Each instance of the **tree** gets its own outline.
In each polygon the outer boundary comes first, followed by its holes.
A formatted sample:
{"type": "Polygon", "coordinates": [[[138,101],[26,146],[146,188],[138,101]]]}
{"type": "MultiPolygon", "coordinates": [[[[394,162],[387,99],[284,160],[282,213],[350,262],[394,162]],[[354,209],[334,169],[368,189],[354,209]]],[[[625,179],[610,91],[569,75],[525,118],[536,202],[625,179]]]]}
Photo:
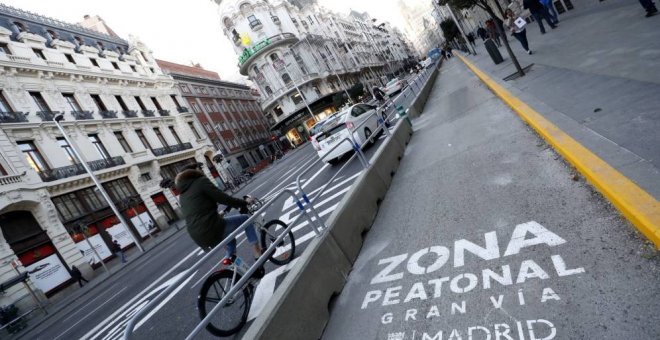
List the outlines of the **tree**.
{"type": "MultiPolygon", "coordinates": [[[[496,27],[503,41],[508,54],[510,57],[516,69],[520,76],[524,76],[524,72],[519,63],[510,46],[505,32],[501,24],[501,20],[495,13],[489,1],[490,0],[437,0],[439,5],[448,5],[454,8],[461,9],[471,9],[476,6],[486,11],[496,24],[496,27]]],[[[497,0],[493,1],[493,2],[502,18],[505,18],[504,12],[501,6],[497,0]]]]}
{"type": "Polygon", "coordinates": [[[440,24],[440,28],[442,29],[444,36],[447,41],[452,41],[457,38],[460,37],[460,32],[455,22],[451,19],[444,19],[440,24]]]}

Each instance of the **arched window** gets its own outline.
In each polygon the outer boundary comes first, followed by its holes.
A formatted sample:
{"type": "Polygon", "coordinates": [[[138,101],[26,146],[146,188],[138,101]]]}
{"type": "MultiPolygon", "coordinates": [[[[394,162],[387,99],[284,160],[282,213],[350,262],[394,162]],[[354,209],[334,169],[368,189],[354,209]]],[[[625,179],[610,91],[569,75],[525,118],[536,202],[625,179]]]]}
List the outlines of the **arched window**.
{"type": "Polygon", "coordinates": [[[14,26],[15,25],[19,32],[27,32],[27,28],[26,27],[23,23],[19,22],[13,22],[14,26]]]}
{"type": "Polygon", "coordinates": [[[226,29],[228,29],[232,27],[233,25],[233,23],[231,19],[227,17],[223,19],[223,23],[226,29]]]}
{"type": "Polygon", "coordinates": [[[288,85],[292,82],[292,81],[289,75],[287,74],[289,73],[283,73],[281,77],[285,84],[288,85]]]}
{"type": "Polygon", "coordinates": [[[276,54],[278,53],[273,53],[269,55],[269,57],[272,61],[276,61],[280,59],[278,55],[276,54]]]}
{"type": "Polygon", "coordinates": [[[271,95],[273,94],[272,88],[271,90],[270,86],[265,86],[265,91],[269,97],[271,95]]]}
{"type": "Polygon", "coordinates": [[[244,3],[240,5],[239,9],[243,14],[247,14],[251,12],[252,10],[252,6],[248,3],[244,3]]]}

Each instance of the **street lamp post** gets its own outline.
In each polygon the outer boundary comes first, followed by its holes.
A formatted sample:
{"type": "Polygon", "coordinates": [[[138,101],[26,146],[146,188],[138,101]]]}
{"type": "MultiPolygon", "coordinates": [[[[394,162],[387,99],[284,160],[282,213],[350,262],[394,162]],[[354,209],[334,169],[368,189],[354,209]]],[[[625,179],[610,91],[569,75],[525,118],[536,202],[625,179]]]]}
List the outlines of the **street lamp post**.
{"type": "Polygon", "coordinates": [[[127,229],[128,233],[135,243],[138,249],[144,253],[144,249],[140,243],[138,238],[129,227],[129,226],[122,215],[97,178],[89,167],[85,158],[79,151],[77,147],[69,137],[60,122],[65,118],[60,114],[55,116],[53,120],[77,158],[81,161],[81,164],[85,170],[89,175],[101,194],[108,203],[113,212],[117,217],[122,225],[127,229]]]}
{"type": "Polygon", "coordinates": [[[106,273],[109,274],[110,272],[103,260],[99,254],[96,249],[90,241],[87,236],[86,227],[83,223],[78,225],[79,230],[76,230],[81,233],[86,242],[92,251],[95,257],[98,259],[106,273]]]}

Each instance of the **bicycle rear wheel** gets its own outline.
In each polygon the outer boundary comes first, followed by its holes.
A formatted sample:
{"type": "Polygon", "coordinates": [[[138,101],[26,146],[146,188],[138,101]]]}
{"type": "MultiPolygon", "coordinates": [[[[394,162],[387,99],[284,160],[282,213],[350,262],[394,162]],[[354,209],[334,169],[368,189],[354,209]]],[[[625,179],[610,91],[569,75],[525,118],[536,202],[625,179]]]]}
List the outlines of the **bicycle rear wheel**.
{"type": "MultiPolygon", "coordinates": [[[[292,261],[295,255],[295,241],[293,233],[289,231],[275,249],[275,251],[269,256],[269,260],[276,265],[284,265],[292,261]]],[[[275,219],[270,221],[260,228],[261,232],[261,247],[265,250],[274,242],[284,229],[288,228],[287,224],[279,220],[275,219]],[[278,230],[278,226],[283,229],[278,230]]]]}
{"type": "MultiPolygon", "coordinates": [[[[228,336],[237,333],[245,324],[247,320],[251,301],[251,294],[247,285],[242,291],[236,293],[234,297],[217,313],[206,327],[207,331],[217,336],[228,336]]],[[[222,299],[227,294],[231,288],[232,279],[234,272],[229,270],[222,270],[214,273],[205,280],[199,293],[197,304],[200,319],[203,320],[207,315],[222,299]]],[[[241,275],[237,273],[234,283],[241,279],[241,275]]]]}

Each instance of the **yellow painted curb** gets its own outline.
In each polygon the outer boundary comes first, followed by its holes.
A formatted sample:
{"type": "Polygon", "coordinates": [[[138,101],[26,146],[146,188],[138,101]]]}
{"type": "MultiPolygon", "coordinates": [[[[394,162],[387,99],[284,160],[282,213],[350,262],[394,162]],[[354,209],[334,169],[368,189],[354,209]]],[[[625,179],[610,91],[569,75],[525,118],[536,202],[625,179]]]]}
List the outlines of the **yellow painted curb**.
{"type": "Polygon", "coordinates": [[[460,55],[455,53],[477,77],[481,79],[492,91],[526,122],[572,165],[642,233],[660,249],[660,202],[643,190],[630,180],[568,135],[537,112],[493,80],[460,55]]]}

